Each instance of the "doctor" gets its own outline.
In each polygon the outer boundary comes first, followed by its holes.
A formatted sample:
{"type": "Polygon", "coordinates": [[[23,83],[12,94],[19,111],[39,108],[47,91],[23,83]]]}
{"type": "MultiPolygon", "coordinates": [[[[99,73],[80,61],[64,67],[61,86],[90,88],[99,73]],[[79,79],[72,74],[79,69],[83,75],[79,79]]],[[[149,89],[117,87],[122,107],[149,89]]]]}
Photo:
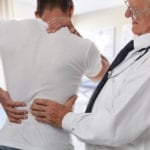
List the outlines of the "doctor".
{"type": "Polygon", "coordinates": [[[91,99],[87,109],[85,113],[79,113],[79,114],[71,112],[71,101],[74,101],[75,97],[72,98],[64,105],[59,104],[52,101],[38,99],[33,102],[32,107],[32,112],[35,116],[37,121],[47,123],[59,128],[62,128],[77,137],[82,141],[86,143],[87,150],[150,150],[150,0],[129,0],[125,2],[127,9],[124,16],[132,19],[132,30],[134,34],[139,36],[125,46],[125,47],[116,58],[110,67],[104,78],[98,86],[91,99]]]}

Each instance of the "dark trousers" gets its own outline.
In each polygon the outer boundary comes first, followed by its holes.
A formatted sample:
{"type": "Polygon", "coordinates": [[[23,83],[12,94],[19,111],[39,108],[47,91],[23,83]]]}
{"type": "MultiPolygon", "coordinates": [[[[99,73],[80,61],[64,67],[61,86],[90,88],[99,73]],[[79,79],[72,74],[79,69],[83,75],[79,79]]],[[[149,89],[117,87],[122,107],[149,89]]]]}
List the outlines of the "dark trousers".
{"type": "Polygon", "coordinates": [[[4,146],[0,146],[0,150],[20,150],[15,148],[4,146]]]}

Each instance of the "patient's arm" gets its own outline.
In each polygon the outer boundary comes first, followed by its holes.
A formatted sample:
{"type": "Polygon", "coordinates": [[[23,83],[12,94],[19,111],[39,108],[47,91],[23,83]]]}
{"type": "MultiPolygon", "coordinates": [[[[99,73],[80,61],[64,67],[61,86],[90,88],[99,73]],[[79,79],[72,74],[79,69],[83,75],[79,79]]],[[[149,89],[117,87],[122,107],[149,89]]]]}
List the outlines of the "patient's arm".
{"type": "Polygon", "coordinates": [[[15,108],[19,107],[23,107],[27,105],[23,102],[14,102],[10,97],[8,92],[3,90],[4,89],[0,88],[0,102],[2,105],[5,111],[10,122],[17,123],[21,123],[22,118],[23,119],[26,119],[27,117],[27,113],[29,113],[25,110],[19,110],[15,108]]]}
{"type": "Polygon", "coordinates": [[[89,77],[92,81],[96,82],[102,79],[103,77],[107,71],[109,67],[109,63],[105,56],[104,57],[101,53],[100,55],[101,59],[102,67],[98,74],[94,77],[89,77]]]}

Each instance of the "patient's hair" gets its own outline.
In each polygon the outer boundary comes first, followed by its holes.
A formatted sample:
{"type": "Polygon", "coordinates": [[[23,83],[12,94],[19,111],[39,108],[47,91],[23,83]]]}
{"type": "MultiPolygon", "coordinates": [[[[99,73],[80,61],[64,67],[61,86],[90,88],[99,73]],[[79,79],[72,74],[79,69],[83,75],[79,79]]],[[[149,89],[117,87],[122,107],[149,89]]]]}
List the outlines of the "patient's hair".
{"type": "Polygon", "coordinates": [[[38,12],[40,16],[42,16],[45,9],[47,9],[51,10],[56,7],[60,8],[65,14],[69,9],[73,8],[73,1],[71,0],[37,0],[37,12],[38,12]]]}

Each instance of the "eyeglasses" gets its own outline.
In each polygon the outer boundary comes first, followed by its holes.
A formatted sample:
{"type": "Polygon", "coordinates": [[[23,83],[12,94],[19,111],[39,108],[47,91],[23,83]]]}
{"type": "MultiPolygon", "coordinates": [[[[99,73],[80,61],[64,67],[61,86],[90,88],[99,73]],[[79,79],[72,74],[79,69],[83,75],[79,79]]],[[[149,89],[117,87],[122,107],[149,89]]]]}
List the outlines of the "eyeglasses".
{"type": "Polygon", "coordinates": [[[145,12],[150,11],[150,8],[138,10],[136,10],[129,5],[128,1],[124,1],[125,5],[127,6],[127,10],[131,13],[132,13],[133,18],[136,20],[138,19],[141,14],[145,12]]]}

